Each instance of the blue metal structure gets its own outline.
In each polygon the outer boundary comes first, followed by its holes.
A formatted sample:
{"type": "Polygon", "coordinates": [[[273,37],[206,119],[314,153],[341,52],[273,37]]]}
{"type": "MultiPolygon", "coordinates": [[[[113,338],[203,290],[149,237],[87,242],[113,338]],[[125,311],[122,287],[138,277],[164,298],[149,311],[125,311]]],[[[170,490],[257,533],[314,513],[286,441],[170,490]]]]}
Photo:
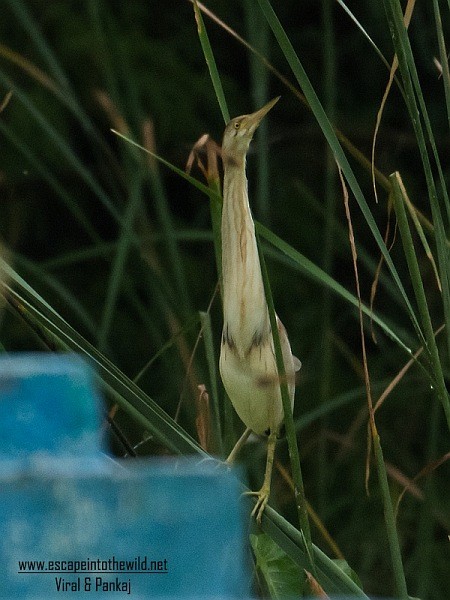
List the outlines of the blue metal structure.
{"type": "Polygon", "coordinates": [[[248,593],[242,516],[239,501],[239,482],[233,475],[213,462],[183,459],[113,461],[105,453],[100,442],[100,399],[90,367],[78,357],[72,355],[27,354],[0,357],[0,599],[106,598],[242,598],[248,593]]]}

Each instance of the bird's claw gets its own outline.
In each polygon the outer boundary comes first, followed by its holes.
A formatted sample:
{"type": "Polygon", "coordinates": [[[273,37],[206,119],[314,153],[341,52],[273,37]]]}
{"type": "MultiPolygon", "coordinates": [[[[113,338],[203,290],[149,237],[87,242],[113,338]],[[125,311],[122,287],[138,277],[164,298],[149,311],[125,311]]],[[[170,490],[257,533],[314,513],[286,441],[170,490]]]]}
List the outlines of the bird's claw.
{"type": "Polygon", "coordinates": [[[270,492],[270,488],[263,486],[259,491],[253,492],[254,491],[245,492],[245,495],[253,496],[257,497],[256,503],[251,513],[251,516],[256,518],[258,525],[261,525],[262,516],[269,499],[270,492]]]}

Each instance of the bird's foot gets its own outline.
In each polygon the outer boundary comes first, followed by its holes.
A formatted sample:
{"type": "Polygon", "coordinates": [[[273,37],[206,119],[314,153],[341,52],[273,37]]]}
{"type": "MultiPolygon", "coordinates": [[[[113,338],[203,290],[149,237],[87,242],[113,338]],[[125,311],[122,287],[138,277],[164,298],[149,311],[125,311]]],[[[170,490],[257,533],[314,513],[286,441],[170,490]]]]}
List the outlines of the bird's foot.
{"type": "Polygon", "coordinates": [[[230,466],[233,465],[240,450],[247,440],[250,435],[252,430],[248,427],[241,436],[233,448],[226,460],[226,464],[230,466]]]}
{"type": "Polygon", "coordinates": [[[262,516],[269,499],[270,493],[270,485],[263,485],[261,489],[255,492],[253,491],[245,492],[245,495],[256,496],[257,500],[255,505],[250,515],[255,518],[259,526],[261,524],[262,516]]]}

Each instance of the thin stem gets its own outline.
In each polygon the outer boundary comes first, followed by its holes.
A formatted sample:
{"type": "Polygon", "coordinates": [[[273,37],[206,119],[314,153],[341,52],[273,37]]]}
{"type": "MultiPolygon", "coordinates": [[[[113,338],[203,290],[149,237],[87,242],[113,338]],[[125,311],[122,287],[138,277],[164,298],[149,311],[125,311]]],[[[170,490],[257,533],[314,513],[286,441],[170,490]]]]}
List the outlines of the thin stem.
{"type": "MultiPolygon", "coordinates": [[[[256,150],[256,170],[257,174],[254,201],[255,213],[260,221],[270,226],[270,188],[269,184],[270,172],[268,133],[268,123],[264,121],[259,125],[258,142],[256,150]]],[[[270,53],[269,36],[269,29],[266,20],[260,12],[255,10],[254,0],[247,0],[244,4],[248,34],[251,45],[257,49],[263,55],[267,57],[270,53]]],[[[266,104],[269,99],[268,95],[270,72],[254,53],[249,53],[250,80],[254,110],[266,104]]]]}
{"type": "Polygon", "coordinates": [[[225,124],[229,121],[230,117],[220,77],[204,23],[200,9],[196,0],[193,0],[194,11],[198,32],[199,38],[210,75],[214,89],[222,114],[225,124]]]}
{"type": "MultiPolygon", "coordinates": [[[[333,155],[327,143],[325,150],[324,194],[325,198],[323,236],[322,269],[329,274],[332,270],[336,244],[333,234],[336,199],[336,167],[333,155]]],[[[322,13],[324,32],[324,49],[323,53],[324,69],[324,80],[325,108],[332,122],[334,121],[336,104],[336,61],[334,41],[333,12],[334,0],[322,0],[322,13]]],[[[333,307],[333,300],[331,292],[328,288],[324,288],[322,295],[321,318],[321,352],[319,392],[320,403],[325,403],[330,395],[332,375],[333,355],[331,339],[333,307]]],[[[325,509],[327,491],[328,471],[327,449],[328,442],[325,436],[321,434],[317,456],[319,509],[325,509]]],[[[328,427],[328,420],[326,416],[321,423],[322,431],[326,431],[328,427]]]]}
{"type": "Polygon", "coordinates": [[[344,204],[349,232],[349,236],[359,308],[360,334],[364,376],[368,406],[370,431],[373,443],[384,511],[385,520],[395,582],[398,596],[403,600],[408,600],[408,595],[399,541],[396,528],[394,511],[390,494],[386,469],[379,437],[375,421],[375,412],[372,399],[371,385],[367,357],[364,331],[362,307],[358,268],[358,260],[350,209],[348,192],[341,171],[339,171],[344,197],[344,204]]]}
{"type": "Polygon", "coordinates": [[[294,485],[294,493],[300,528],[304,537],[307,553],[310,559],[312,572],[315,572],[311,534],[307,510],[307,505],[296,435],[285,369],[279,336],[272,294],[265,261],[264,257],[258,242],[259,255],[264,285],[264,289],[268,306],[276,360],[283,406],[284,418],[294,485]]]}
{"type": "Polygon", "coordinates": [[[394,205],[405,254],[417,303],[426,341],[426,349],[435,382],[436,392],[443,407],[446,417],[448,426],[450,430],[450,401],[443,376],[439,354],[434,334],[426,296],[420,270],[408,221],[403,197],[401,181],[398,173],[394,173],[390,177],[393,195],[394,205]]]}
{"type": "Polygon", "coordinates": [[[372,434],[372,438],[379,482],[383,501],[384,515],[388,540],[390,551],[397,595],[403,600],[409,600],[399,541],[395,519],[395,515],[391,497],[385,464],[379,435],[373,421],[372,434]]]}

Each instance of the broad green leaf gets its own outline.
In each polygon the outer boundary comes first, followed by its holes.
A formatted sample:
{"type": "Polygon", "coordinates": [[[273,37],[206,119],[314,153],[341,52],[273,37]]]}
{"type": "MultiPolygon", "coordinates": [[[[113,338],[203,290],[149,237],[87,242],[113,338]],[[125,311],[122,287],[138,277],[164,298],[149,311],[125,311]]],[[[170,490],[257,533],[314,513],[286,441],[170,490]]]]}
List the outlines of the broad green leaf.
{"type": "Polygon", "coordinates": [[[275,543],[271,537],[266,534],[261,533],[259,534],[250,534],[250,541],[253,551],[255,557],[256,567],[259,571],[263,579],[271,598],[276,600],[280,600],[288,598],[297,598],[301,596],[306,578],[305,572],[275,543]]]}

